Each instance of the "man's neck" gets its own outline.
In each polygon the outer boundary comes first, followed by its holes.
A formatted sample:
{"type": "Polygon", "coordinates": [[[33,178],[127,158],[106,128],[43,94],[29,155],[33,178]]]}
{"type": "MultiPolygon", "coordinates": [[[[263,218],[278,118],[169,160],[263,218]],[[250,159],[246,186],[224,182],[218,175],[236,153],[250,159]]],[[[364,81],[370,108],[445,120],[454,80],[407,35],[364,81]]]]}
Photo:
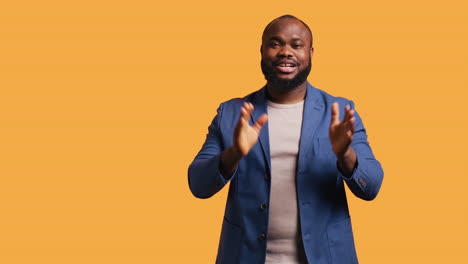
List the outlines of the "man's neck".
{"type": "Polygon", "coordinates": [[[306,93],[307,89],[307,82],[305,82],[300,85],[296,87],[289,90],[286,90],[281,88],[275,87],[267,82],[267,96],[269,100],[275,103],[282,104],[292,104],[300,102],[304,100],[305,98],[306,93]]]}

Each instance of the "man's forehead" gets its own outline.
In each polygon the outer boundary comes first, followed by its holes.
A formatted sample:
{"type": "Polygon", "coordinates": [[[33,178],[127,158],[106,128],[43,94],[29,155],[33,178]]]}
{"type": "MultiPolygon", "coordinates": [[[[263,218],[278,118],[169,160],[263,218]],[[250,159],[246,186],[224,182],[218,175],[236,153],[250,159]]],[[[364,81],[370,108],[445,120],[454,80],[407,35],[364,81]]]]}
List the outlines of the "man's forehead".
{"type": "Polygon", "coordinates": [[[296,39],[300,38],[304,40],[309,40],[311,36],[307,28],[303,24],[302,22],[297,19],[293,18],[282,18],[274,21],[270,24],[266,28],[264,36],[263,35],[263,40],[269,40],[273,38],[277,38],[284,35],[288,35],[296,39]]]}

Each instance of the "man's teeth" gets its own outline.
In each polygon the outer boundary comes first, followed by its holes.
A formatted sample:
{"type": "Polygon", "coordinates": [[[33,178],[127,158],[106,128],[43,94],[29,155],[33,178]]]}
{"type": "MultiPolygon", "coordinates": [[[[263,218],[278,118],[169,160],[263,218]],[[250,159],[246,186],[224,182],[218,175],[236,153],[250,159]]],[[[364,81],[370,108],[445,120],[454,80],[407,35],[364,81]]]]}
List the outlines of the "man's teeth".
{"type": "Polygon", "coordinates": [[[294,67],[294,65],[292,64],[279,64],[279,66],[284,67],[294,67]]]}

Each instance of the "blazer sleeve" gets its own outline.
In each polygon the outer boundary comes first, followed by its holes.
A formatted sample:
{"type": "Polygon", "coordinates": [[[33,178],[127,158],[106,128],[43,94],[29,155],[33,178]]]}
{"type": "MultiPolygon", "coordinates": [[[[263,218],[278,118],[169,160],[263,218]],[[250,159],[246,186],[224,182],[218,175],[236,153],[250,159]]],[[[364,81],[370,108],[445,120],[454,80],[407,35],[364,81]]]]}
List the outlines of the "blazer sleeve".
{"type": "MultiPolygon", "coordinates": [[[[188,179],[189,187],[193,195],[198,198],[209,198],[215,194],[224,187],[229,180],[226,180],[219,171],[220,159],[221,154],[224,149],[220,125],[223,113],[223,103],[218,108],[217,113],[208,129],[208,133],[205,141],[201,149],[193,161],[189,166],[188,171],[188,179]]],[[[237,173],[237,168],[232,177],[237,173]]]]}
{"type": "MultiPolygon", "coordinates": [[[[368,142],[365,128],[359,115],[355,111],[355,116],[356,120],[355,125],[355,131],[351,145],[355,151],[357,156],[357,165],[349,178],[345,176],[338,171],[339,175],[346,183],[354,195],[362,199],[370,201],[376,197],[380,189],[383,179],[383,170],[380,163],[376,160],[368,142]]],[[[351,109],[355,109],[354,104],[351,100],[350,105],[351,109]]]]}

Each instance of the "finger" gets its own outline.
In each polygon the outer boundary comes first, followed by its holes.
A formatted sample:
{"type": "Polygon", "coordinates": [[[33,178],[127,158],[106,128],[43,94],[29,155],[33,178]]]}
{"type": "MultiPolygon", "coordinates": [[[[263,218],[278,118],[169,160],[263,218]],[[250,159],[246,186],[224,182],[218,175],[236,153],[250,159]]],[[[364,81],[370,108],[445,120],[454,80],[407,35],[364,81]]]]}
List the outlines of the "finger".
{"type": "Polygon", "coordinates": [[[348,126],[347,134],[350,139],[352,139],[355,131],[354,120],[355,119],[351,119],[349,123],[349,128],[348,126]]]}
{"type": "Polygon", "coordinates": [[[354,116],[349,120],[350,128],[351,131],[354,135],[355,129],[355,118],[354,116]]]}
{"type": "Polygon", "coordinates": [[[245,105],[247,111],[250,116],[253,111],[253,106],[250,102],[246,102],[245,105]]]}
{"type": "Polygon", "coordinates": [[[247,121],[251,119],[250,118],[253,112],[254,108],[254,106],[249,102],[245,102],[244,105],[245,103],[245,108],[247,112],[247,117],[246,119],[247,121]]]}
{"type": "Polygon", "coordinates": [[[267,122],[268,118],[267,114],[262,114],[257,120],[253,126],[254,129],[259,133],[262,128],[265,124],[267,122]]]}
{"type": "Polygon", "coordinates": [[[349,120],[350,116],[350,106],[348,105],[346,105],[344,109],[345,115],[342,122],[347,122],[349,120]]]}
{"type": "Polygon", "coordinates": [[[245,102],[244,103],[243,107],[246,111],[247,115],[250,115],[251,113],[251,107],[249,103],[245,102]]]}
{"type": "Polygon", "coordinates": [[[349,107],[347,104],[344,108],[344,114],[345,114],[342,122],[345,122],[346,121],[348,117],[349,107]]]}
{"type": "Polygon", "coordinates": [[[352,137],[355,131],[355,125],[354,127],[355,119],[354,117],[347,121],[348,122],[343,123],[344,125],[345,132],[348,137],[352,137]]]}
{"type": "Polygon", "coordinates": [[[246,108],[244,107],[245,106],[241,107],[241,117],[240,115],[239,123],[248,122],[250,114],[249,116],[249,114],[246,108]]]}
{"type": "Polygon", "coordinates": [[[347,113],[347,118],[344,120],[349,121],[352,117],[353,119],[354,115],[355,111],[353,110],[348,110],[347,113]]]}
{"type": "Polygon", "coordinates": [[[331,125],[338,124],[339,122],[339,104],[336,102],[332,104],[331,115],[331,125]]]}

